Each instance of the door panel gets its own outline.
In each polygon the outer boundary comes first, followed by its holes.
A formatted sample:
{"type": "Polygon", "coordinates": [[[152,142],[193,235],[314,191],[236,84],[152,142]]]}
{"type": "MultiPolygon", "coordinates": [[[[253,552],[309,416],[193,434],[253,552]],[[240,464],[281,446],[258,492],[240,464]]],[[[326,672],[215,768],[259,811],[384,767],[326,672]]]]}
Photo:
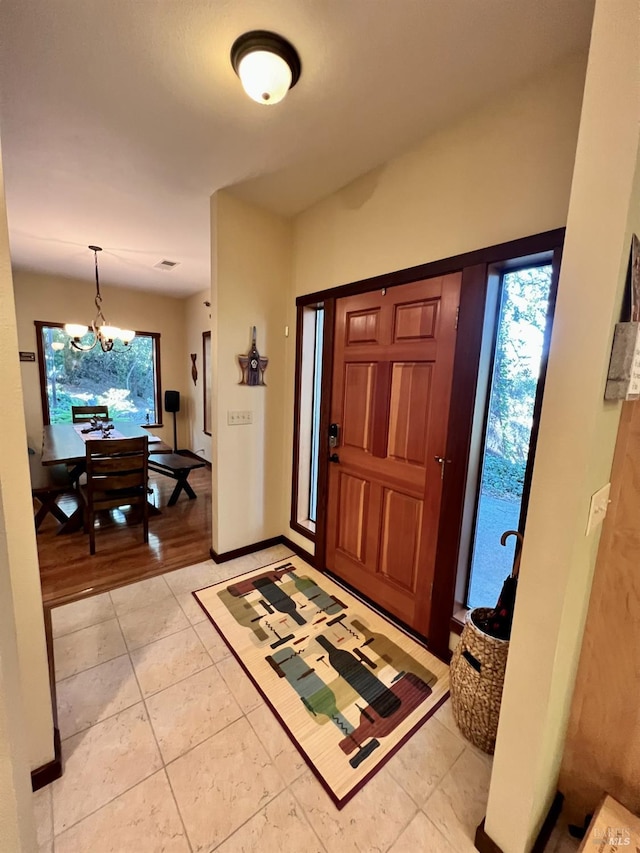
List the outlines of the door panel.
{"type": "Polygon", "coordinates": [[[423,505],[421,501],[391,489],[385,489],[383,500],[383,516],[381,538],[380,572],[390,581],[409,592],[415,594],[419,563],[421,524],[423,505]]]}
{"type": "Polygon", "coordinates": [[[460,284],[460,273],[337,300],[331,421],[341,425],[340,445],[334,449],[339,461],[330,467],[327,518],[326,566],[363,593],[413,627],[426,634],[442,488],[442,470],[436,459],[445,453],[460,284]]]}
{"type": "Polygon", "coordinates": [[[437,320],[438,300],[424,300],[417,302],[399,305],[395,306],[394,342],[431,338],[435,336],[437,320]]]}
{"type": "Polygon", "coordinates": [[[348,312],[346,319],[346,339],[347,345],[353,345],[378,342],[380,314],[379,310],[375,309],[370,311],[348,312]]]}
{"type": "Polygon", "coordinates": [[[340,472],[339,481],[339,506],[337,540],[337,548],[345,555],[359,563],[365,563],[365,526],[367,519],[367,508],[370,485],[367,481],[352,475],[340,472]]]}
{"type": "Polygon", "coordinates": [[[343,430],[343,443],[347,446],[353,447],[368,453],[371,452],[373,435],[373,418],[375,382],[377,366],[374,362],[363,363],[349,363],[345,365],[344,378],[343,407],[344,416],[342,424],[343,430]]]}
{"type": "Polygon", "coordinates": [[[391,389],[388,420],[389,424],[389,433],[387,455],[397,460],[424,466],[426,447],[424,439],[430,407],[432,366],[428,363],[405,363],[401,362],[392,364],[391,389]]]}

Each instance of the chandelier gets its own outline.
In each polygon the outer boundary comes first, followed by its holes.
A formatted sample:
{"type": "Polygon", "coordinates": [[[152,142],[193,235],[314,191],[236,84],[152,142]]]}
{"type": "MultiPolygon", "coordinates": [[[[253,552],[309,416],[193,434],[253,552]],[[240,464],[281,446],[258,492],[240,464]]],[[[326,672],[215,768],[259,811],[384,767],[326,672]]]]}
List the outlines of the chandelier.
{"type": "Polygon", "coordinates": [[[116,340],[120,340],[126,346],[135,338],[134,330],[122,329],[108,324],[102,310],[102,298],[100,290],[97,252],[103,251],[101,247],[90,245],[89,249],[94,252],[96,288],[95,304],[97,313],[91,327],[93,339],[89,344],[82,344],[81,339],[90,332],[89,327],[85,325],[69,323],[64,325],[64,329],[71,339],[70,344],[72,348],[85,352],[91,350],[99,343],[104,353],[112,350],[116,340]]]}

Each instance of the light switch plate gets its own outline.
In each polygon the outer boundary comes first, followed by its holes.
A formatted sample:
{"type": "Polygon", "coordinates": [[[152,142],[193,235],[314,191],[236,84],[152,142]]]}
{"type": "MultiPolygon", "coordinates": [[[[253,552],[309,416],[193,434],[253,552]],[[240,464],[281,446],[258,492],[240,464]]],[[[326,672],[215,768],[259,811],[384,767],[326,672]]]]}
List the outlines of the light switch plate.
{"type": "Polygon", "coordinates": [[[243,425],[252,423],[252,410],[236,411],[228,410],[228,425],[243,425]]]}
{"type": "Polygon", "coordinates": [[[592,495],[590,503],[589,513],[586,531],[586,535],[588,535],[603,522],[607,512],[609,503],[609,497],[611,484],[608,483],[592,495]]]}

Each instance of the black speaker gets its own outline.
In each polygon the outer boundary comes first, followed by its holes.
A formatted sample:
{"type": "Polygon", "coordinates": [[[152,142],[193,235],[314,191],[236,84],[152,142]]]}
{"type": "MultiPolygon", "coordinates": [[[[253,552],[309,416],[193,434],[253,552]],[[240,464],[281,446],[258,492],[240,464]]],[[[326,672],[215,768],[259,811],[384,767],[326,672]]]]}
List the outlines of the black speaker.
{"type": "Polygon", "coordinates": [[[171,413],[180,412],[180,392],[173,390],[165,390],[164,406],[166,411],[171,413]]]}

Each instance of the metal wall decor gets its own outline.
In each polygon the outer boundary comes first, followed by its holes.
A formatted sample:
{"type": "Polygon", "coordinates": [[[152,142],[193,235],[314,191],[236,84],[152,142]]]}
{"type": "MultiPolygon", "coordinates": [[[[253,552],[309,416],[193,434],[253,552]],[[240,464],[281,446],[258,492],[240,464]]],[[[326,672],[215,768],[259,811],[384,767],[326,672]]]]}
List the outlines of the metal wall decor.
{"type": "Polygon", "coordinates": [[[268,365],[269,358],[260,356],[256,346],[256,327],[252,326],[252,340],[251,347],[247,355],[239,355],[238,358],[242,372],[242,381],[238,384],[253,386],[261,386],[265,385],[264,378],[264,373],[268,365]]]}
{"type": "Polygon", "coordinates": [[[191,369],[191,373],[194,385],[194,387],[197,383],[198,373],[196,363],[197,357],[197,353],[191,353],[190,355],[192,364],[191,369]]]}

